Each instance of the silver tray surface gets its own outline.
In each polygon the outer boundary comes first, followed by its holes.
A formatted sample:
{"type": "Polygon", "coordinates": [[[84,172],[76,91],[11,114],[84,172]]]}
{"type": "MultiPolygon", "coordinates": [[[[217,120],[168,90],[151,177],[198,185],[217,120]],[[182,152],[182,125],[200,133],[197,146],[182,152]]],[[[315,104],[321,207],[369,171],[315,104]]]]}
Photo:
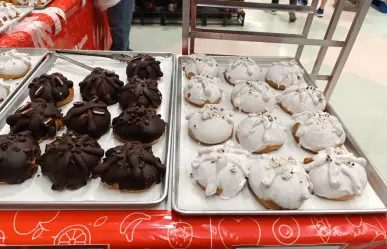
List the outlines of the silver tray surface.
{"type": "MultiPolygon", "coordinates": [[[[127,193],[105,187],[99,178],[90,180],[86,186],[74,191],[67,190],[59,192],[51,190],[51,183],[47,177],[41,174],[40,169],[34,177],[19,185],[0,185],[0,190],[4,195],[0,199],[0,209],[18,208],[23,209],[59,208],[64,209],[110,209],[153,208],[164,201],[168,192],[170,165],[171,136],[172,116],[172,86],[174,85],[175,55],[171,53],[159,53],[145,52],[161,61],[161,66],[164,76],[159,81],[159,88],[163,96],[162,105],[156,110],[168,124],[165,133],[153,147],[154,154],[161,159],[166,166],[164,180],[148,191],[139,193],[127,193]]],[[[74,83],[74,100],[61,108],[64,116],[72,106],[72,102],[81,100],[78,83],[91,72],[80,67],[47,54],[46,60],[29,77],[15,96],[9,101],[0,114],[0,119],[5,120],[8,115],[15,112],[25,101],[29,100],[28,85],[34,78],[46,73],[60,72],[74,83]]],[[[66,54],[66,56],[84,63],[93,67],[100,67],[115,71],[126,84],[127,80],[125,70],[127,64],[106,58],[66,54]]],[[[98,140],[101,146],[105,150],[123,144],[113,137],[112,128],[110,131],[98,140]]],[[[121,113],[118,103],[108,107],[113,119],[121,113]]],[[[2,122],[0,128],[2,134],[9,132],[9,126],[2,122]]],[[[54,140],[45,140],[40,145],[43,154],[45,150],[45,145],[54,140]]],[[[98,53],[106,54],[115,53],[109,51],[97,51],[98,53]]],[[[129,55],[136,55],[140,52],[123,52],[129,55]]],[[[65,132],[65,128],[60,131],[59,135],[65,132]]],[[[95,51],[86,51],[93,55],[95,51]]]]}
{"type": "MultiPolygon", "coordinates": [[[[197,148],[203,147],[192,140],[187,133],[187,126],[184,117],[191,112],[199,109],[185,102],[182,92],[184,85],[187,81],[181,66],[186,62],[187,56],[180,56],[177,63],[174,98],[177,100],[174,112],[174,129],[177,135],[174,139],[173,146],[174,155],[172,165],[172,208],[177,212],[184,215],[294,215],[317,214],[341,214],[364,213],[382,213],[387,212],[387,184],[375,166],[360,147],[355,139],[343,123],[347,137],[345,147],[357,155],[365,158],[368,162],[366,169],[369,184],[364,195],[348,202],[339,202],[326,200],[312,195],[313,204],[304,205],[298,210],[270,210],[266,209],[256,201],[248,185],[236,196],[224,201],[216,196],[206,198],[203,190],[193,180],[189,179],[190,163],[197,155],[197,148]]],[[[284,151],[287,143],[295,143],[287,138],[288,142],[278,151],[269,153],[269,155],[278,156],[277,155],[302,157],[312,154],[292,145],[284,151]]],[[[289,57],[252,57],[262,69],[261,80],[263,80],[266,71],[272,62],[293,59],[289,57]]],[[[232,111],[229,94],[231,85],[223,81],[222,86],[224,91],[221,103],[232,111]]],[[[214,56],[221,69],[219,77],[223,80],[223,71],[229,60],[237,58],[232,56],[214,56]]],[[[292,118],[278,107],[272,112],[282,121],[292,118]]],[[[248,116],[236,110],[234,110],[235,126],[243,119],[242,115],[248,116]]],[[[342,122],[332,106],[328,103],[326,111],[335,116],[342,122]]],[[[316,86],[309,76],[305,73],[304,78],[308,84],[316,86]]]]}
{"type": "Polygon", "coordinates": [[[8,51],[14,49],[18,52],[22,53],[26,53],[30,55],[31,57],[31,68],[27,75],[19,79],[13,80],[4,80],[5,85],[9,86],[10,88],[10,92],[6,99],[2,102],[0,104],[0,113],[2,109],[13,96],[17,93],[27,80],[43,62],[44,60],[45,55],[47,51],[46,49],[21,48],[0,48],[0,53],[8,51]]]}

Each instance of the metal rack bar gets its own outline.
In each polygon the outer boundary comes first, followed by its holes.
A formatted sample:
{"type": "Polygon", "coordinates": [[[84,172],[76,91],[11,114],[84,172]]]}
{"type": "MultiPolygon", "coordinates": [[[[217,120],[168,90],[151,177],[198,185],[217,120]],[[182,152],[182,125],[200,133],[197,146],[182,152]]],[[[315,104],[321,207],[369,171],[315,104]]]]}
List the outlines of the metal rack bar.
{"type": "MultiPolygon", "coordinates": [[[[307,19],[304,26],[303,33],[304,36],[307,37],[309,33],[313,20],[314,16],[314,13],[317,8],[317,7],[319,0],[313,0],[312,4],[313,12],[309,14],[308,13],[307,19]]],[[[304,47],[304,45],[299,45],[295,56],[297,60],[300,60],[304,47]]]]}
{"type": "Polygon", "coordinates": [[[188,54],[189,42],[190,22],[190,2],[189,0],[187,1],[182,1],[182,9],[183,7],[182,14],[182,54],[188,54]]]}
{"type": "Polygon", "coordinates": [[[205,29],[198,28],[194,28],[190,33],[190,37],[193,38],[214,39],[221,40],[247,41],[260,42],[275,43],[296,44],[305,45],[320,46],[343,47],[345,43],[342,41],[336,41],[316,39],[309,39],[304,36],[305,35],[293,34],[276,33],[258,32],[234,31],[227,30],[205,29]]]}
{"type": "Polygon", "coordinates": [[[327,100],[330,98],[346,62],[359,32],[372,0],[364,0],[362,5],[358,10],[345,41],[332,40],[334,32],[336,28],[345,4],[343,0],[339,0],[335,10],[323,39],[311,39],[307,38],[314,19],[314,12],[317,7],[318,0],[313,0],[312,6],[304,6],[247,2],[242,1],[218,0],[183,0],[183,43],[182,52],[184,55],[195,52],[195,38],[259,42],[274,43],[296,44],[299,45],[296,53],[295,58],[300,59],[305,45],[317,46],[321,47],[317,56],[311,75],[314,80],[327,80],[328,82],[324,91],[327,100]],[[196,6],[255,9],[310,13],[307,18],[302,34],[294,34],[255,32],[206,29],[201,29],[196,27],[196,6]],[[341,51],[333,69],[331,75],[320,75],[318,74],[326,54],[329,47],[341,47],[341,51]]]}
{"type": "Polygon", "coordinates": [[[250,2],[236,1],[228,1],[208,0],[196,0],[197,4],[197,6],[214,7],[221,8],[232,8],[255,9],[269,10],[280,11],[290,11],[306,13],[314,13],[315,9],[312,8],[314,7],[309,6],[295,5],[293,6],[285,4],[279,4],[273,5],[275,4],[261,3],[250,2]]]}
{"type": "MultiPolygon", "coordinates": [[[[191,8],[191,25],[196,26],[196,17],[197,15],[196,0],[191,0],[191,6],[194,6],[192,7],[191,8]]],[[[195,39],[193,36],[190,40],[190,52],[191,54],[194,53],[195,39]]]]}
{"type": "MultiPolygon", "coordinates": [[[[338,1],[337,5],[331,19],[324,37],[324,40],[330,40],[332,39],[342,12],[345,5],[345,1],[338,1]]],[[[321,47],[316,59],[316,61],[312,70],[312,74],[318,74],[321,68],[324,59],[328,49],[328,47],[321,47]]]]}
{"type": "Polygon", "coordinates": [[[368,12],[368,9],[372,1],[373,0],[364,0],[362,5],[357,12],[353,22],[350,28],[347,36],[345,41],[345,45],[341,51],[339,55],[335,65],[332,72],[332,78],[328,82],[324,91],[326,98],[328,99],[330,98],[340,76],[347,60],[355,42],[361,27],[368,12]]]}

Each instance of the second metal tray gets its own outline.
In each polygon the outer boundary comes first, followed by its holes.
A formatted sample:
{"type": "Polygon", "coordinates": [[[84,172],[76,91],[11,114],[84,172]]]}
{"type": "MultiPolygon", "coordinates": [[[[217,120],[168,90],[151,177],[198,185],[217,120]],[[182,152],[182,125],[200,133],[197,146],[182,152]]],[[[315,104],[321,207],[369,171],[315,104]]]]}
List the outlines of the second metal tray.
{"type": "MultiPolygon", "coordinates": [[[[40,169],[34,177],[18,185],[0,185],[0,209],[16,208],[20,209],[43,208],[67,208],[107,209],[112,208],[117,209],[140,208],[152,206],[163,202],[167,195],[170,169],[171,130],[172,94],[172,88],[174,79],[175,61],[175,55],[171,53],[148,53],[161,62],[161,69],[165,74],[158,82],[163,98],[162,105],[156,110],[168,124],[165,133],[156,144],[152,146],[153,152],[166,166],[166,173],[162,182],[146,192],[136,193],[128,193],[110,189],[105,187],[99,178],[90,180],[86,186],[74,191],[67,190],[59,192],[51,190],[51,183],[47,177],[41,174],[40,169]]],[[[82,100],[79,90],[79,83],[91,72],[68,62],[59,59],[48,53],[47,58],[28,79],[15,96],[10,100],[0,113],[0,120],[4,121],[8,115],[15,112],[24,102],[29,101],[28,84],[34,78],[46,73],[59,72],[74,82],[74,100],[61,108],[64,116],[71,107],[73,102],[82,100]]],[[[117,72],[123,82],[127,83],[126,64],[106,58],[66,54],[66,56],[92,67],[100,67],[117,72]]],[[[115,139],[111,128],[110,131],[101,137],[98,141],[105,152],[110,148],[123,144],[115,139]]],[[[116,104],[108,107],[112,119],[121,113],[120,105],[116,104]]],[[[9,133],[9,126],[3,121],[0,125],[1,134],[9,133]]],[[[42,153],[44,153],[46,144],[53,140],[44,140],[40,145],[42,153]]],[[[107,51],[97,51],[104,54],[115,53],[107,51]]],[[[127,55],[136,55],[136,52],[128,52],[127,55]]],[[[63,129],[59,134],[63,133],[67,129],[63,129]]]]}
{"type": "MultiPolygon", "coordinates": [[[[177,136],[174,141],[174,153],[172,181],[172,208],[179,213],[186,215],[280,215],[319,214],[379,213],[387,212],[387,189],[386,184],[376,168],[362,150],[347,128],[343,125],[347,135],[346,148],[359,156],[366,158],[368,162],[366,169],[369,183],[362,196],[349,201],[331,201],[312,195],[299,210],[268,210],[258,203],[247,185],[237,196],[224,201],[216,196],[206,197],[203,190],[189,177],[191,161],[196,158],[198,148],[203,147],[192,140],[187,133],[187,122],[184,116],[199,109],[191,105],[185,101],[182,93],[184,85],[188,82],[181,68],[187,57],[178,57],[177,74],[174,98],[176,98],[175,121],[174,126],[177,136]]],[[[220,77],[223,82],[221,86],[224,91],[220,105],[234,111],[235,128],[247,115],[234,109],[230,101],[230,95],[233,87],[222,79],[223,71],[229,60],[236,57],[224,56],[214,56],[221,68],[220,77]]],[[[293,156],[301,160],[312,154],[301,149],[296,145],[289,131],[287,140],[281,149],[268,154],[275,156],[293,156]]],[[[274,62],[293,58],[275,57],[270,58],[264,57],[253,57],[262,70],[260,80],[264,80],[267,69],[274,62]]],[[[289,128],[293,123],[291,116],[277,107],[273,113],[289,128]]],[[[326,111],[339,118],[333,108],[328,104],[326,111]]],[[[305,78],[308,84],[315,85],[306,73],[305,78]]]]}

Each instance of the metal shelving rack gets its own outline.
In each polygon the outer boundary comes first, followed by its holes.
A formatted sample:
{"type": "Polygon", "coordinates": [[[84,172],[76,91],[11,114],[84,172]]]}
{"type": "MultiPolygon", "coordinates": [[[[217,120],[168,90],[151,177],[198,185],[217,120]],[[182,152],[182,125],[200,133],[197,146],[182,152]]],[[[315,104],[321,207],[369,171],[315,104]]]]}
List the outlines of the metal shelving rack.
{"type": "Polygon", "coordinates": [[[289,44],[295,44],[299,46],[294,58],[300,60],[305,45],[319,46],[320,48],[310,75],[313,80],[323,80],[328,81],[324,91],[327,99],[330,98],[354,44],[367,13],[372,0],[365,0],[357,11],[348,33],[344,41],[332,40],[335,31],[346,1],[344,0],[339,0],[337,4],[325,34],[324,39],[309,39],[308,36],[314,17],[314,13],[318,4],[318,0],[313,0],[311,6],[305,6],[248,2],[240,2],[225,0],[220,1],[216,0],[183,0],[183,29],[182,36],[183,40],[182,55],[193,54],[195,50],[195,38],[259,42],[289,44]],[[253,9],[283,11],[287,12],[292,11],[296,12],[309,13],[304,26],[302,34],[271,33],[261,32],[232,31],[228,30],[205,29],[196,27],[196,16],[197,6],[232,8],[253,9]],[[340,47],[341,51],[330,75],[323,75],[319,74],[325,56],[329,47],[340,47]]]}

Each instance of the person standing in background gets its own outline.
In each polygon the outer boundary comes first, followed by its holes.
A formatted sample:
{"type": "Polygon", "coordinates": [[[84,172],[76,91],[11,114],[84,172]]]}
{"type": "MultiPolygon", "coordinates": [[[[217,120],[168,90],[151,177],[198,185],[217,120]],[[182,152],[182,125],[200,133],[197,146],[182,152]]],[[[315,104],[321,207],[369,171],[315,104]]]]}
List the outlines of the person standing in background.
{"type": "MultiPolygon", "coordinates": [[[[289,22],[295,22],[297,20],[296,16],[294,12],[289,12],[289,22]]],[[[297,0],[289,0],[289,4],[292,5],[297,5],[297,0]]],[[[272,0],[272,4],[279,4],[279,0],[272,0]]],[[[276,15],[276,11],[265,11],[271,14],[276,15]]]]}
{"type": "MultiPolygon", "coordinates": [[[[320,6],[316,11],[315,14],[319,17],[323,17],[325,7],[328,0],[322,0],[320,6]]],[[[308,0],[298,0],[299,3],[303,5],[307,5],[308,4],[308,0]]]]}
{"type": "Polygon", "coordinates": [[[108,18],[112,40],[113,42],[110,50],[115,51],[131,51],[130,46],[130,39],[129,39],[134,8],[135,4],[135,0],[121,0],[120,2],[113,6],[107,9],[108,18]]]}

